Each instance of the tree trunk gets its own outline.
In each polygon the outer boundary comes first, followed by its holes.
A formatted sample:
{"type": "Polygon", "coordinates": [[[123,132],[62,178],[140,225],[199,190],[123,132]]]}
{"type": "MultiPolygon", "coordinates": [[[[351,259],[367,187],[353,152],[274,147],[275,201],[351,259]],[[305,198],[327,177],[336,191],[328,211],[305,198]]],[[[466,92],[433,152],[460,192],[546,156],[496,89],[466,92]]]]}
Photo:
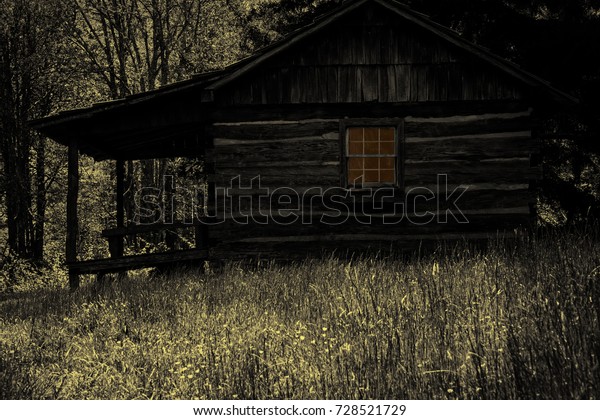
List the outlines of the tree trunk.
{"type": "Polygon", "coordinates": [[[35,177],[36,181],[35,199],[36,203],[36,211],[33,246],[33,257],[35,260],[42,261],[44,257],[44,237],[45,223],[46,201],[45,167],[45,144],[43,139],[39,138],[37,142],[36,167],[36,173],[35,177]]]}

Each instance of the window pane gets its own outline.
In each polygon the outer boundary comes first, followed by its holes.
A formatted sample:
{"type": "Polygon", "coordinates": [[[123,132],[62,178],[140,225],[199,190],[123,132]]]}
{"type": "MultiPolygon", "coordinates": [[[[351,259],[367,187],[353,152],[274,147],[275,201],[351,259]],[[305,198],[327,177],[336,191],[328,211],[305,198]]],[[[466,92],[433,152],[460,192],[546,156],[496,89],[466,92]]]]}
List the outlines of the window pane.
{"type": "Polygon", "coordinates": [[[380,140],[383,141],[389,141],[393,142],[395,139],[394,140],[395,129],[392,127],[383,127],[385,128],[380,128],[380,140]]]}
{"type": "Polygon", "coordinates": [[[379,171],[375,170],[365,170],[364,174],[365,172],[364,182],[379,182],[379,171]]]}
{"type": "Polygon", "coordinates": [[[395,143],[393,142],[381,142],[380,145],[380,154],[387,154],[391,155],[395,154],[395,143]]]}
{"type": "Polygon", "coordinates": [[[348,128],[348,138],[350,142],[362,142],[363,140],[363,128],[348,128]]]}
{"type": "Polygon", "coordinates": [[[378,142],[379,140],[379,129],[370,127],[371,128],[364,128],[364,140],[368,142],[378,142]]]}
{"type": "Polygon", "coordinates": [[[379,154],[379,143],[377,142],[368,142],[364,143],[364,154],[375,154],[375,155],[379,154]]]}
{"type": "Polygon", "coordinates": [[[349,170],[348,173],[348,182],[350,185],[357,184],[359,185],[362,184],[361,177],[363,176],[363,172],[362,169],[360,170],[349,170]]]}
{"type": "Polygon", "coordinates": [[[380,158],[380,164],[379,168],[382,169],[394,169],[395,165],[395,158],[380,158]]]}
{"type": "Polygon", "coordinates": [[[380,173],[380,182],[391,183],[395,182],[394,175],[394,170],[381,170],[380,173]]]}
{"type": "Polygon", "coordinates": [[[348,161],[348,169],[351,170],[358,169],[362,170],[364,166],[364,158],[360,157],[362,158],[349,158],[348,161]]]}
{"type": "Polygon", "coordinates": [[[350,144],[349,142],[348,153],[350,155],[359,155],[363,154],[364,150],[363,149],[363,143],[361,143],[351,142],[350,144]]]}
{"type": "Polygon", "coordinates": [[[364,185],[391,184],[397,182],[396,165],[397,161],[396,152],[396,127],[370,127],[351,127],[347,129],[347,181],[349,186],[360,187],[364,185]]]}
{"type": "Polygon", "coordinates": [[[370,170],[378,170],[379,168],[379,158],[374,157],[372,158],[368,157],[370,158],[364,158],[364,168],[370,170]]]}

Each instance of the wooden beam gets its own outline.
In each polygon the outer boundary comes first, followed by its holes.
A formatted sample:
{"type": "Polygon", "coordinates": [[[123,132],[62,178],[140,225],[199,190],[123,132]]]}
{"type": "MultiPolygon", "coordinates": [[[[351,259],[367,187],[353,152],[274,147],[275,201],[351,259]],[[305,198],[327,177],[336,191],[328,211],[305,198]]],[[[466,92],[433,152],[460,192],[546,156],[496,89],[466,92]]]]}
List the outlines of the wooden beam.
{"type": "MultiPolygon", "coordinates": [[[[77,258],[77,239],[79,231],[78,220],[77,207],[79,187],[79,157],[77,140],[71,139],[69,144],[68,153],[68,179],[67,202],[67,223],[66,246],[66,260],[68,264],[76,262],[77,258]]],[[[76,289],[79,285],[79,276],[76,271],[69,269],[69,283],[71,290],[76,289]]]]}
{"type": "Polygon", "coordinates": [[[120,272],[135,269],[151,267],[157,267],[166,264],[180,264],[188,262],[203,260],[208,258],[208,250],[186,250],[184,251],[175,251],[159,253],[137,255],[95,260],[81,261],[69,264],[69,270],[79,274],[90,274],[99,273],[120,272]]]}

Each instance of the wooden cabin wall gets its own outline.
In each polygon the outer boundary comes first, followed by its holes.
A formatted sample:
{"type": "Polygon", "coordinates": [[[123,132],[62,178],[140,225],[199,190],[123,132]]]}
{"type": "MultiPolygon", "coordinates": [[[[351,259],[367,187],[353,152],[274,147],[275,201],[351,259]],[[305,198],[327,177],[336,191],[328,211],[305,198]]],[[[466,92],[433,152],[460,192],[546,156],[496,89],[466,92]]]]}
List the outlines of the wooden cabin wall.
{"type": "Polygon", "coordinates": [[[366,5],[330,27],[278,56],[262,64],[260,68],[242,77],[218,95],[221,106],[252,104],[291,104],[312,103],[411,102],[491,100],[509,100],[522,99],[525,93],[494,67],[474,58],[432,34],[410,22],[394,17],[376,5],[366,5]]]}
{"type": "MultiPolygon", "coordinates": [[[[331,252],[337,249],[346,252],[371,247],[411,248],[422,241],[484,236],[497,230],[510,229],[531,222],[530,205],[533,199],[530,187],[540,175],[540,167],[531,167],[531,157],[538,147],[532,133],[531,110],[526,103],[475,103],[456,108],[443,106],[415,106],[399,107],[386,116],[405,120],[400,157],[405,165],[396,196],[374,201],[383,203],[381,209],[373,210],[370,196],[357,201],[357,206],[350,200],[332,200],[331,194],[342,192],[340,122],[344,117],[329,108],[299,106],[286,112],[287,120],[274,111],[271,119],[264,109],[261,114],[262,120],[244,121],[243,112],[229,114],[228,121],[214,122],[212,131],[214,149],[208,154],[216,173],[212,178],[217,188],[216,206],[211,209],[224,217],[222,223],[210,227],[210,237],[219,243],[213,252],[229,257],[256,256],[292,257],[296,254],[331,252]],[[436,192],[437,174],[446,174],[450,193],[458,184],[469,187],[456,203],[469,221],[464,225],[449,216],[446,224],[439,220],[427,221],[434,215],[442,215],[451,203],[442,201],[439,210],[436,202],[412,201],[419,188],[424,186],[436,192]],[[259,188],[249,180],[260,175],[260,188],[281,189],[281,193],[296,192],[302,197],[289,203],[280,204],[276,193],[270,201],[258,201],[259,188]],[[312,222],[299,219],[287,224],[280,224],[256,214],[257,209],[282,223],[291,221],[276,214],[279,209],[300,209],[313,216],[312,222]],[[405,203],[410,220],[399,212],[396,218],[389,216],[397,203],[405,203]],[[369,223],[351,216],[363,208],[372,216],[369,223]],[[243,223],[251,207],[256,219],[243,223]],[[229,188],[234,201],[224,199],[224,188],[229,188]],[[338,188],[319,200],[318,195],[330,188],[338,188]],[[242,116],[239,121],[232,120],[234,115],[242,116]]],[[[364,115],[364,105],[358,104],[352,113],[347,108],[344,113],[351,116],[364,115]]]]}
{"type": "Polygon", "coordinates": [[[421,241],[486,236],[493,232],[530,223],[532,198],[531,186],[539,176],[539,168],[531,166],[531,156],[536,153],[536,142],[532,135],[532,119],[525,89],[492,66],[467,54],[414,24],[399,18],[377,5],[366,5],[342,18],[326,30],[304,40],[215,92],[216,110],[210,117],[213,123],[209,132],[214,146],[208,158],[215,173],[212,179],[217,190],[212,211],[225,216],[221,223],[210,227],[210,236],[219,243],[212,251],[227,258],[254,255],[292,257],[296,254],[330,252],[336,249],[346,252],[367,247],[415,248],[421,241]],[[391,118],[403,120],[399,158],[402,162],[399,186],[392,196],[374,200],[382,203],[381,209],[372,209],[373,198],[363,197],[354,201],[332,197],[344,186],[342,160],[344,137],[339,124],[346,118],[391,118]],[[451,216],[444,218],[451,202],[413,201],[421,187],[436,191],[438,174],[447,174],[448,194],[459,185],[468,187],[457,203],[469,223],[460,223],[451,216]],[[303,197],[282,205],[277,194],[268,202],[258,202],[259,189],[249,181],[260,175],[261,188],[289,193],[291,189],[303,197]],[[311,220],[279,217],[274,221],[280,209],[295,209],[296,213],[313,215],[311,220]],[[256,212],[258,207],[272,219],[257,217],[244,223],[250,207],[256,212]],[[372,215],[370,220],[353,217],[365,209],[372,215]],[[229,187],[234,202],[224,200],[223,189],[229,187]],[[318,198],[322,190],[338,188],[325,194],[325,199],[318,198]]]}

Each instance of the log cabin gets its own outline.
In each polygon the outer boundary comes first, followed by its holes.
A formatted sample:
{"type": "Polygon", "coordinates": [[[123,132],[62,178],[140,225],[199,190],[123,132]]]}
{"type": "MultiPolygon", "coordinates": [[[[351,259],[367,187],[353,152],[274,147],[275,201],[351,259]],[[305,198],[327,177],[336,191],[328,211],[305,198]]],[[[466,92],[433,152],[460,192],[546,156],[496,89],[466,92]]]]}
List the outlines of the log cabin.
{"type": "Polygon", "coordinates": [[[368,248],[405,249],[443,240],[484,238],[530,224],[535,214],[536,183],[542,175],[536,126],[541,117],[576,104],[575,98],[408,7],[393,0],[351,0],[276,43],[222,70],[206,73],[151,91],[50,116],[30,123],[41,133],[68,147],[67,245],[66,255],[71,287],[77,287],[80,274],[113,272],[185,261],[245,257],[292,258],[338,250],[346,253],[368,248]],[[123,207],[125,161],[176,157],[203,159],[208,188],[192,222],[173,221],[143,225],[126,223],[123,207]],[[111,258],[88,261],[77,260],[79,154],[116,162],[116,228],[103,231],[110,244],[111,258]],[[155,254],[123,255],[125,236],[155,229],[195,228],[196,248],[155,254]]]}

